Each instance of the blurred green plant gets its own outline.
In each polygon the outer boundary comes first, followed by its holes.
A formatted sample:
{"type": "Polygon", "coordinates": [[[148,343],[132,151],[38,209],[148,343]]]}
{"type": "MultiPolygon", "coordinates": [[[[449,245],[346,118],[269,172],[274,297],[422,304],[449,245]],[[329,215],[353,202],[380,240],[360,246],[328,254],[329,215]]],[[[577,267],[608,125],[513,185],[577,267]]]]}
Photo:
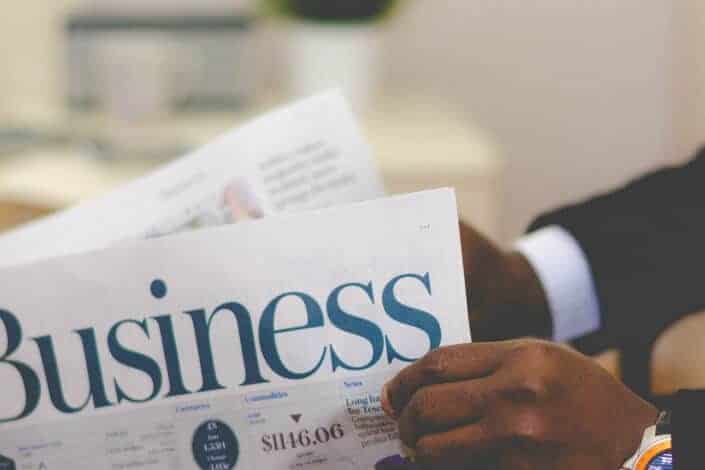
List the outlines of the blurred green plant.
{"type": "Polygon", "coordinates": [[[394,0],[264,0],[265,11],[280,15],[320,22],[367,22],[379,20],[387,16],[398,2],[394,0]]]}

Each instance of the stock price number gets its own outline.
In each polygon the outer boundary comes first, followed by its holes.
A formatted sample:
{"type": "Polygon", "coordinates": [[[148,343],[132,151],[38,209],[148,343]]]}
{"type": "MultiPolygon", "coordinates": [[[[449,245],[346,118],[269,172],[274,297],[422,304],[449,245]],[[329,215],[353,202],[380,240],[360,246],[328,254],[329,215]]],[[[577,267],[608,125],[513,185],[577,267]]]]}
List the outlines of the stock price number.
{"type": "Polygon", "coordinates": [[[272,433],[263,435],[261,439],[262,450],[267,453],[290,450],[291,449],[304,449],[342,439],[345,435],[345,431],[342,424],[334,424],[329,427],[319,427],[313,430],[305,429],[295,432],[281,433],[272,433]]]}

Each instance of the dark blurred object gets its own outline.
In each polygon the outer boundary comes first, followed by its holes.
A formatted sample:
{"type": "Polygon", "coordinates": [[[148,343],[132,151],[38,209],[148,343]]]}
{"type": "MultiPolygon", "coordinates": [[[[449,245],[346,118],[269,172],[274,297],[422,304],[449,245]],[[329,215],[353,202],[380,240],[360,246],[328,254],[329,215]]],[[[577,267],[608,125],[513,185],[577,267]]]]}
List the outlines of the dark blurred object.
{"type": "Polygon", "coordinates": [[[396,2],[396,0],[277,0],[282,10],[292,15],[312,20],[323,21],[367,21],[376,19],[388,12],[396,2]]]}
{"type": "Polygon", "coordinates": [[[16,465],[14,461],[4,456],[0,455],[0,470],[16,470],[16,465]]]}

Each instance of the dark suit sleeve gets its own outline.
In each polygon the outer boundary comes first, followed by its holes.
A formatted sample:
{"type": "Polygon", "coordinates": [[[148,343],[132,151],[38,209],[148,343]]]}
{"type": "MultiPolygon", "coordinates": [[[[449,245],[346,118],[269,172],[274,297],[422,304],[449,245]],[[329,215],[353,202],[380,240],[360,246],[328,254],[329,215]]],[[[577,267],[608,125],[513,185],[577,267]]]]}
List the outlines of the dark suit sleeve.
{"type": "Polygon", "coordinates": [[[703,458],[703,424],[705,420],[705,390],[681,390],[676,395],[650,397],[650,400],[659,410],[671,410],[671,433],[674,458],[673,462],[675,470],[702,470],[705,466],[703,458]]]}
{"type": "Polygon", "coordinates": [[[531,226],[530,230],[552,225],[562,226],[572,234],[585,252],[593,273],[602,315],[602,331],[577,342],[578,347],[588,353],[634,341],[635,337],[654,338],[670,324],[684,316],[705,308],[705,150],[701,150],[695,159],[683,166],[663,169],[635,181],[623,188],[582,203],[562,208],[541,217],[531,226]]]}
{"type": "Polygon", "coordinates": [[[671,408],[672,412],[671,423],[673,454],[673,465],[675,470],[700,470],[705,468],[705,457],[703,453],[703,425],[705,418],[705,391],[692,391],[681,391],[673,398],[671,408]]]}

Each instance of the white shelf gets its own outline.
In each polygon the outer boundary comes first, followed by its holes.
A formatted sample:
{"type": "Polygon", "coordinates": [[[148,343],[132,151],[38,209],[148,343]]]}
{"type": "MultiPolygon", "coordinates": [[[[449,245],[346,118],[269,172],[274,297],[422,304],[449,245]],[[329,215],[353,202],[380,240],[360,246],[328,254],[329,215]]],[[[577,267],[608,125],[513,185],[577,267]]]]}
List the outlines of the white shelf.
{"type": "MultiPolygon", "coordinates": [[[[362,129],[369,140],[390,193],[409,192],[441,186],[453,186],[457,191],[461,215],[491,236],[499,234],[499,190],[502,172],[501,161],[492,141],[463,117],[428,101],[391,100],[383,103],[362,119],[362,129]]],[[[99,196],[155,168],[160,163],[152,161],[123,160],[116,162],[100,161],[76,149],[57,148],[37,151],[0,159],[0,198],[44,206],[62,208],[99,196]]],[[[197,146],[241,123],[258,111],[253,111],[239,116],[184,117],[165,121],[158,126],[132,129],[135,139],[157,138],[163,141],[174,135],[193,146],[197,146]]],[[[72,123],[86,133],[115,132],[116,126],[99,118],[89,117],[72,123]]]]}

